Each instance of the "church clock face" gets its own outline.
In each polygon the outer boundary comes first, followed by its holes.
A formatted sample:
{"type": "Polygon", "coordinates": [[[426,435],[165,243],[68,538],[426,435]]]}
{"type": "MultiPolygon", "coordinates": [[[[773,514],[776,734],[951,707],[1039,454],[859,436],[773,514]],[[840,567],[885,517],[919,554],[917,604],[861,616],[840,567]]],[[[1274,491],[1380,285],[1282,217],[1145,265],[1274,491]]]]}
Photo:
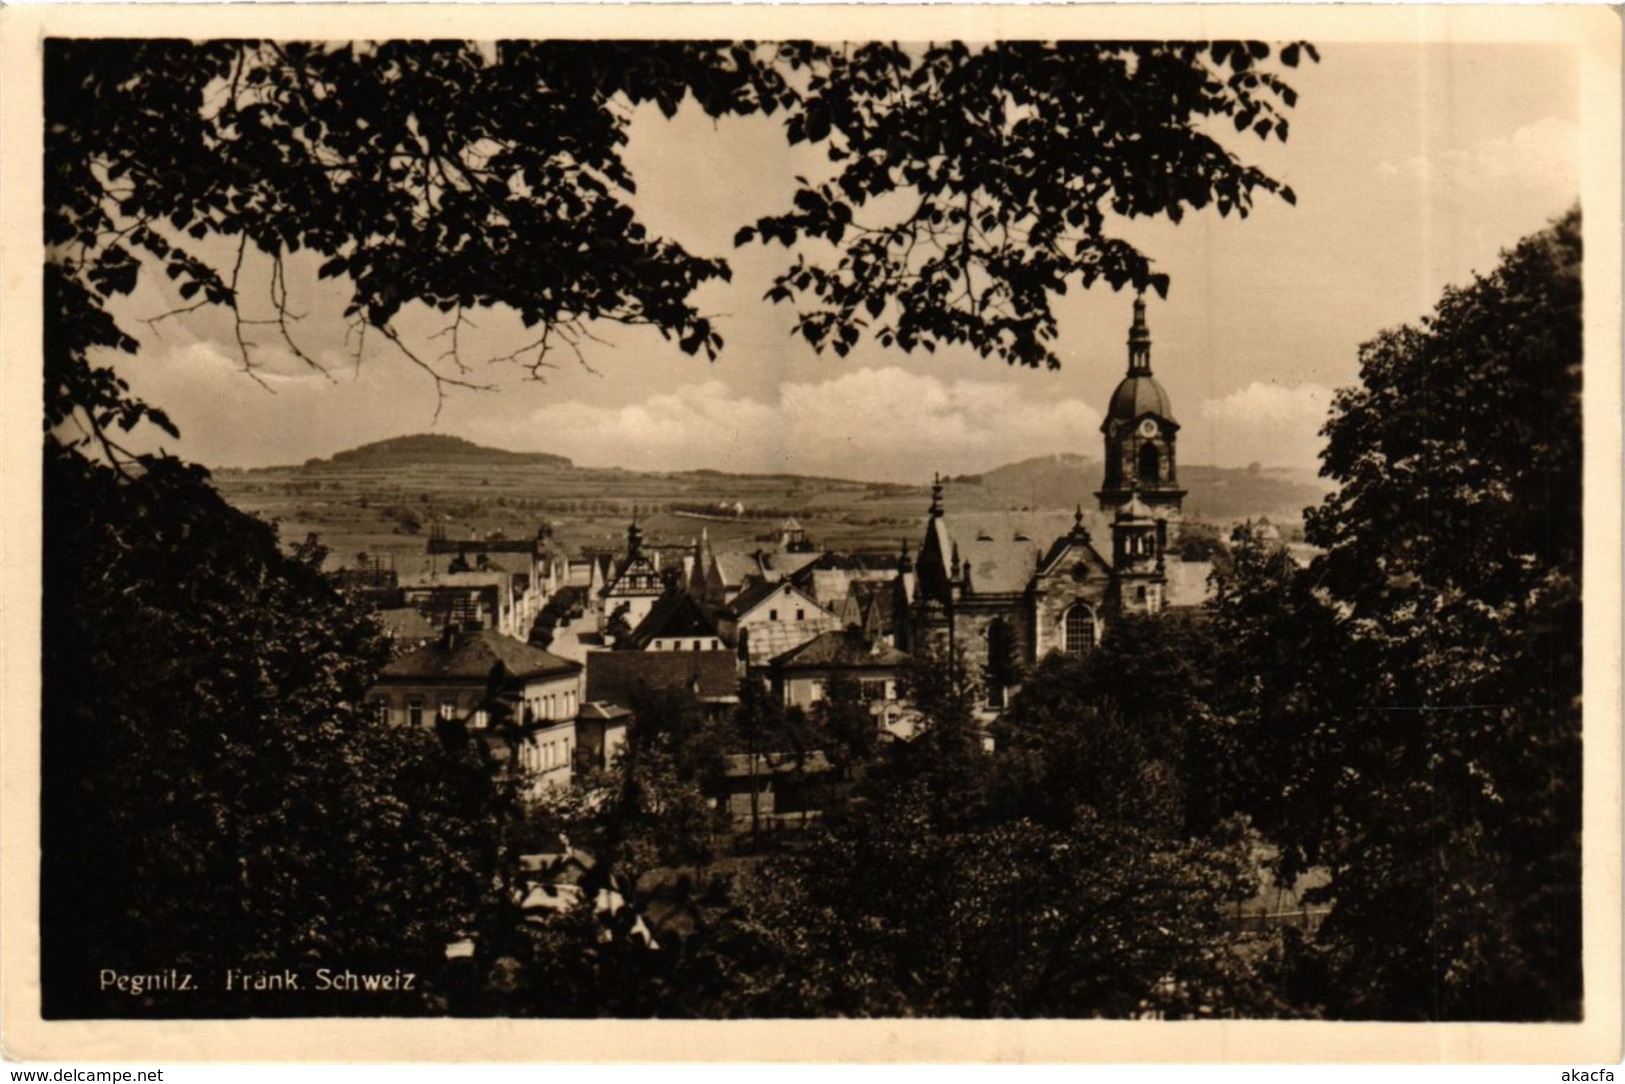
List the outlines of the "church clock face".
{"type": "Polygon", "coordinates": [[[1139,432],[1141,436],[1148,439],[1158,436],[1158,427],[1154,419],[1146,418],[1139,424],[1139,432]]]}

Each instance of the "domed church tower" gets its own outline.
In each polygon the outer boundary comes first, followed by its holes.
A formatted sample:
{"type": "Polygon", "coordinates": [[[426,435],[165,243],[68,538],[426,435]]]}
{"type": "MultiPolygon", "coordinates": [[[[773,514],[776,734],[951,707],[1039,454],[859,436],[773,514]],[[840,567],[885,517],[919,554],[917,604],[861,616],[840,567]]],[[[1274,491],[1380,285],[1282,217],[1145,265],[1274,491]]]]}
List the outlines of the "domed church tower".
{"type": "Polygon", "coordinates": [[[1174,420],[1167,394],[1151,373],[1150,338],[1146,323],[1144,298],[1135,298],[1133,320],[1128,341],[1129,366],[1127,374],[1114,391],[1102,429],[1104,436],[1105,466],[1103,486],[1096,494],[1101,511],[1113,512],[1137,497],[1155,518],[1178,524],[1185,492],[1177,483],[1175,445],[1179,424],[1174,420]]]}

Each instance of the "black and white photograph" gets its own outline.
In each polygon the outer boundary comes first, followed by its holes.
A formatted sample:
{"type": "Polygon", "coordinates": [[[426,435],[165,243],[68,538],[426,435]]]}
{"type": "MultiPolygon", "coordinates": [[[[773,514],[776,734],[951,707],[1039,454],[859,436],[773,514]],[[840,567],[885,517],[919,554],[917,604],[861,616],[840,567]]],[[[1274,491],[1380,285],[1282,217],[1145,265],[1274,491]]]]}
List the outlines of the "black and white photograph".
{"type": "Polygon", "coordinates": [[[310,13],[12,20],[7,53],[33,56],[31,117],[7,104],[8,174],[39,190],[28,216],[8,196],[7,310],[39,325],[7,339],[8,409],[8,578],[34,552],[33,590],[8,590],[7,716],[8,768],[8,904],[25,894],[26,967],[8,953],[8,997],[43,1023],[378,1018],[478,1021],[1031,1021],[1538,1024],[1619,1046],[1618,14],[1605,8],[1524,10],[1513,34],[1482,9],[1359,22],[1358,13],[1168,11],[1125,33],[1124,12],[824,15],[820,34],[757,10],[684,25],[629,10],[576,29],[494,9],[352,16],[343,35],[310,13]]]}

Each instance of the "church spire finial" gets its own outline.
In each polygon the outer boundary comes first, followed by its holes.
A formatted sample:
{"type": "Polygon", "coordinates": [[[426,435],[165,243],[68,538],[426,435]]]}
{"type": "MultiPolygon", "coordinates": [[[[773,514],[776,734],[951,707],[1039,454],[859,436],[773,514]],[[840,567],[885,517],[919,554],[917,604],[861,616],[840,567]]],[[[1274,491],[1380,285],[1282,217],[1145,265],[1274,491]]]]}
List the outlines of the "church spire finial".
{"type": "Polygon", "coordinates": [[[943,489],[939,472],[934,472],[933,479],[930,513],[931,518],[940,518],[943,513],[942,505],[943,489]]]}
{"type": "Polygon", "coordinates": [[[1129,371],[1131,375],[1150,375],[1150,337],[1145,318],[1145,303],[1143,294],[1137,294],[1133,304],[1133,318],[1128,339],[1129,353],[1129,371]]]}

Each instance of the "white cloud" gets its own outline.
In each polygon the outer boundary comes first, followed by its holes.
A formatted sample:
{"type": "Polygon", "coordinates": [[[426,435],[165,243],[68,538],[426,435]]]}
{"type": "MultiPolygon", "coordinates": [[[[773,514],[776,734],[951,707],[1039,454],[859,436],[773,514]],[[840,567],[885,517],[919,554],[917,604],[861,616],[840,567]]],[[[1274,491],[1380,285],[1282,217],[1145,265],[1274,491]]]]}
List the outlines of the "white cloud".
{"type": "Polygon", "coordinates": [[[1240,467],[1255,461],[1265,466],[1315,468],[1322,441],[1318,433],[1327,416],[1333,391],[1311,382],[1292,386],[1255,382],[1227,396],[1200,404],[1197,421],[1182,434],[1193,447],[1182,456],[1186,462],[1211,462],[1217,466],[1240,467]]]}
{"type": "MultiPolygon", "coordinates": [[[[1013,383],[943,379],[888,367],[853,371],[823,382],[784,384],[775,405],[736,395],[721,381],[708,381],[617,408],[570,402],[553,403],[532,411],[523,443],[565,454],[581,462],[648,470],[708,468],[742,471],[778,470],[869,479],[919,480],[935,470],[954,473],[983,470],[1018,459],[1070,449],[1097,456],[1099,412],[1078,398],[1028,402],[1013,383]]],[[[494,444],[520,446],[510,429],[505,436],[489,434],[494,444]]]]}
{"type": "Polygon", "coordinates": [[[1580,135],[1578,123],[1564,118],[1548,117],[1521,127],[1509,135],[1485,139],[1467,148],[1445,149],[1433,154],[1382,162],[1378,167],[1382,175],[1420,181],[1428,186],[1472,193],[1489,193],[1511,188],[1537,191],[1550,196],[1555,204],[1574,197],[1579,191],[1580,135]]]}

